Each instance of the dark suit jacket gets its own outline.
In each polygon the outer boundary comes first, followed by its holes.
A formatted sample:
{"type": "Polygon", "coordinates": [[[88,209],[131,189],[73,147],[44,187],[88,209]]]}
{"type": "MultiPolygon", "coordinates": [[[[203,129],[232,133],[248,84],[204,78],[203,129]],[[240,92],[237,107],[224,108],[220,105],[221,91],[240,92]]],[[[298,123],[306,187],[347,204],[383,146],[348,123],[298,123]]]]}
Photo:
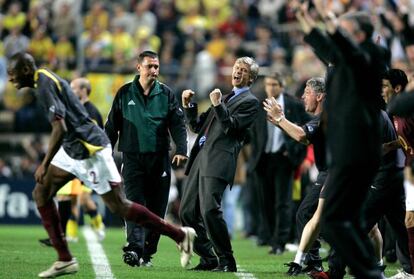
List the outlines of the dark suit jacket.
{"type": "Polygon", "coordinates": [[[328,115],[327,128],[327,139],[330,165],[343,165],[341,166],[376,164],[380,161],[380,149],[381,145],[380,138],[380,110],[383,101],[381,97],[381,77],[386,68],[388,52],[370,40],[365,41],[358,45],[352,41],[339,28],[333,35],[328,35],[320,30],[315,28],[305,37],[305,41],[309,43],[319,55],[334,65],[326,83],[327,98],[325,111],[328,115]]]}
{"type": "Polygon", "coordinates": [[[186,169],[187,176],[191,170],[192,172],[193,163],[196,157],[200,155],[199,166],[200,176],[206,176],[215,177],[223,179],[231,185],[233,184],[238,155],[246,136],[248,128],[252,124],[256,117],[259,109],[259,102],[255,96],[249,91],[241,94],[233,98],[226,104],[223,103],[216,107],[211,107],[204,113],[197,117],[197,106],[192,107],[185,110],[186,116],[190,129],[199,135],[198,136],[191,151],[189,160],[186,169]],[[203,136],[211,120],[213,120],[208,130],[207,140],[202,148],[198,144],[200,137],[203,136]]]}
{"type": "MultiPolygon", "coordinates": [[[[267,122],[267,113],[262,107],[259,111],[257,119],[251,129],[251,139],[252,152],[249,164],[249,171],[253,171],[257,166],[261,157],[264,152],[268,135],[267,122]]],[[[289,95],[284,93],[284,112],[286,119],[298,125],[302,125],[309,121],[311,117],[305,110],[302,102],[289,95]]],[[[293,166],[297,166],[304,160],[306,153],[306,146],[297,142],[284,132],[283,131],[288,160],[289,159],[293,166]]]]}
{"type": "Polygon", "coordinates": [[[405,92],[394,97],[390,102],[388,106],[388,112],[392,115],[394,115],[402,117],[409,117],[414,115],[414,90],[410,91],[412,92],[405,92]]]}

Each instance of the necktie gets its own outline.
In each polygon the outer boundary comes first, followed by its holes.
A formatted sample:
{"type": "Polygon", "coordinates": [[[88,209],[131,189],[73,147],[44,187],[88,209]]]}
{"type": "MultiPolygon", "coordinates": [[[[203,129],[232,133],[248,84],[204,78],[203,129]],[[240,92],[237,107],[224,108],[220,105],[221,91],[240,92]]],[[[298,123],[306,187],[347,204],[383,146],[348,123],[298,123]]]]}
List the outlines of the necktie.
{"type": "Polygon", "coordinates": [[[231,93],[224,96],[223,95],[223,99],[224,101],[222,102],[227,103],[235,94],[235,93],[233,90],[231,93]]]}
{"type": "MultiPolygon", "coordinates": [[[[202,147],[204,144],[207,138],[207,135],[210,127],[214,119],[214,116],[212,116],[206,128],[203,133],[203,136],[200,137],[199,142],[198,142],[200,147],[202,147]]],[[[215,113],[211,111],[210,113],[215,113]]]]}
{"type": "MultiPolygon", "coordinates": [[[[214,115],[210,120],[208,126],[207,125],[205,132],[204,130],[204,135],[200,137],[199,141],[199,145],[200,147],[203,146],[207,138],[208,132],[211,125],[214,120],[214,115]]],[[[235,94],[235,93],[233,90],[232,93],[228,94],[223,96],[223,103],[227,103],[235,94]]]]}

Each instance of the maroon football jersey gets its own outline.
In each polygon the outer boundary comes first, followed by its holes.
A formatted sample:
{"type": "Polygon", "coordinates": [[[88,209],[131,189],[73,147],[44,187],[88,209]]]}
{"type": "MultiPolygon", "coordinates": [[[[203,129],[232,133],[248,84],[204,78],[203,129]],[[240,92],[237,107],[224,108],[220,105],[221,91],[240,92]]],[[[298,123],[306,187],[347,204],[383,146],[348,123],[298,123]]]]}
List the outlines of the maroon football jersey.
{"type": "Polygon", "coordinates": [[[406,156],[406,161],[404,165],[409,166],[414,158],[414,149],[413,151],[414,143],[414,117],[407,117],[403,118],[394,116],[393,119],[394,125],[396,129],[398,135],[398,139],[400,140],[402,147],[403,150],[406,156]]]}

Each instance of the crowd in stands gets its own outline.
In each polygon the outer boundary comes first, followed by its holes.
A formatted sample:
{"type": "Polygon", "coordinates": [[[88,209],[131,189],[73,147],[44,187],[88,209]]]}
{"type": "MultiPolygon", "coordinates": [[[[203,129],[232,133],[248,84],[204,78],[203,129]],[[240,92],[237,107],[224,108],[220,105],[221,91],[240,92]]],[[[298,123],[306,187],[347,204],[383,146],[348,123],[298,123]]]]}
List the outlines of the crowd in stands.
{"type": "MultiPolygon", "coordinates": [[[[28,0],[24,1],[0,1],[1,43],[0,78],[4,89],[6,74],[4,70],[7,63],[7,58],[19,51],[27,51],[35,57],[37,63],[47,67],[68,79],[72,79],[77,74],[90,72],[131,73],[135,70],[136,55],[147,48],[160,53],[161,71],[168,84],[172,84],[177,90],[184,87],[192,87],[204,97],[215,84],[220,83],[228,76],[228,68],[239,54],[248,54],[254,57],[263,68],[274,70],[278,70],[288,77],[291,85],[295,85],[308,78],[323,73],[323,68],[308,47],[303,44],[298,26],[289,1],[279,0],[244,1],[224,0],[145,0],[139,1],[45,0],[28,0]]],[[[414,59],[411,49],[404,50],[405,43],[401,41],[400,32],[404,27],[404,14],[409,15],[410,1],[400,1],[398,7],[391,5],[394,1],[377,0],[345,1],[329,1],[337,14],[353,10],[368,10],[379,18],[377,32],[381,39],[381,44],[386,44],[393,52],[393,62],[406,69],[414,59]]]]}

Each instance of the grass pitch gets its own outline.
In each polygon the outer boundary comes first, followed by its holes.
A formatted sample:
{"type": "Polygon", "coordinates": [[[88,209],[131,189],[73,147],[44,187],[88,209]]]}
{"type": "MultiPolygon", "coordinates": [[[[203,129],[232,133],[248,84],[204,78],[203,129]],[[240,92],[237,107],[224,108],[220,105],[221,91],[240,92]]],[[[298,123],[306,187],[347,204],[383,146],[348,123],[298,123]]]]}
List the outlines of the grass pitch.
{"type": "MultiPolygon", "coordinates": [[[[153,259],[154,267],[130,267],[123,263],[121,249],[124,243],[124,231],[120,228],[108,228],[106,232],[106,239],[101,243],[108,259],[114,277],[118,279],[141,278],[156,279],[160,278],[173,279],[218,279],[235,278],[264,279],[293,278],[285,276],[286,268],[283,264],[292,260],[294,256],[294,252],[287,252],[281,256],[268,255],[268,247],[257,247],[254,241],[237,237],[232,241],[234,253],[239,269],[239,273],[221,273],[188,271],[181,268],[179,261],[179,254],[174,242],[166,237],[161,237],[157,253],[153,259]]],[[[57,259],[54,249],[40,246],[37,239],[46,238],[46,233],[42,226],[18,226],[0,225],[0,278],[37,278],[38,273],[48,268],[57,259]]],[[[80,270],[77,274],[63,277],[71,279],[80,278],[96,278],[85,240],[80,229],[80,238],[78,243],[70,243],[71,252],[79,260],[80,270]]],[[[386,275],[390,276],[396,273],[400,265],[390,264],[386,270],[386,275]]],[[[192,267],[198,263],[198,258],[196,255],[192,260],[192,267]]],[[[295,278],[307,278],[306,274],[295,278]]]]}

